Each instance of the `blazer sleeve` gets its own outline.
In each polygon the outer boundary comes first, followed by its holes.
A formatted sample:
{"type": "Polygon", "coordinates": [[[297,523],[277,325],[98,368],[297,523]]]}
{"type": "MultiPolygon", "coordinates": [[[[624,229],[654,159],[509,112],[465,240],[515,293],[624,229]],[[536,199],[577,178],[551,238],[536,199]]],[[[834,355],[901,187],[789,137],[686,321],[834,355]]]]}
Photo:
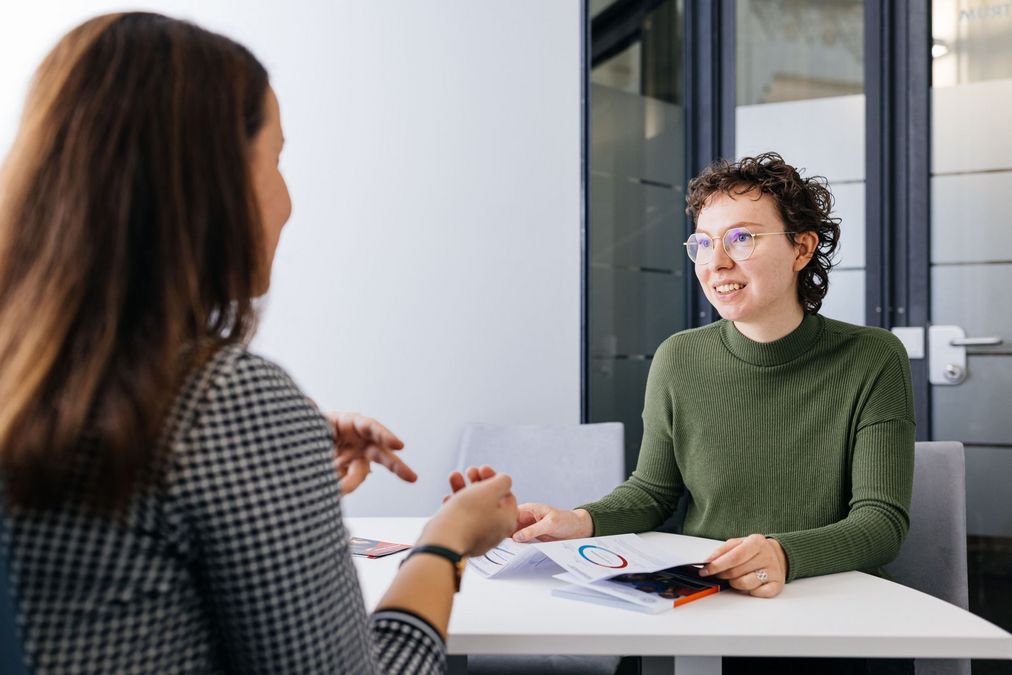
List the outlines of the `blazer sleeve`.
{"type": "Polygon", "coordinates": [[[333,462],[333,442],[328,422],[278,366],[241,350],[218,361],[182,436],[173,444],[173,498],[192,540],[198,582],[220,642],[223,662],[232,671],[246,673],[354,672],[359,673],[437,673],[445,670],[445,647],[437,631],[421,618],[404,612],[384,611],[370,617],[365,609],[341,516],[338,481],[333,462]]]}

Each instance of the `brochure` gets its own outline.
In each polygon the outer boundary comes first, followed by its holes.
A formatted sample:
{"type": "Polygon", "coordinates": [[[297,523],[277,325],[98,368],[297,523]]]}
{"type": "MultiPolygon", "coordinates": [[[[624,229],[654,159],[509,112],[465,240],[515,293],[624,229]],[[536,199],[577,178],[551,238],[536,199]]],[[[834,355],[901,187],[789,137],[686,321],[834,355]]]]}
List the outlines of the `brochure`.
{"type": "Polygon", "coordinates": [[[491,578],[512,573],[522,573],[540,569],[550,569],[554,572],[558,571],[554,563],[533,544],[519,544],[507,538],[498,545],[481,556],[469,557],[469,565],[485,578],[491,578]]]}
{"type": "Polygon", "coordinates": [[[378,558],[405,550],[410,548],[410,545],[356,537],[350,537],[350,544],[351,554],[354,556],[370,558],[378,558]]]}
{"type": "Polygon", "coordinates": [[[670,552],[652,545],[646,540],[635,534],[623,534],[610,536],[585,538],[532,544],[583,584],[623,574],[653,572],[673,567],[692,564],[701,564],[720,542],[705,539],[684,537],[677,552],[670,552]]]}
{"type": "Polygon", "coordinates": [[[554,595],[653,613],[677,606],[720,591],[728,585],[716,579],[700,578],[699,573],[702,563],[718,543],[710,540],[685,538],[677,553],[659,549],[635,534],[535,544],[538,548],[566,571],[554,577],[567,582],[566,586],[552,590],[554,595]]]}
{"type": "Polygon", "coordinates": [[[590,583],[582,582],[572,575],[566,574],[554,575],[558,579],[568,582],[566,586],[553,589],[553,595],[644,612],[655,613],[699,599],[728,588],[727,581],[699,577],[699,566],[685,565],[652,572],[624,574],[590,583]]]}

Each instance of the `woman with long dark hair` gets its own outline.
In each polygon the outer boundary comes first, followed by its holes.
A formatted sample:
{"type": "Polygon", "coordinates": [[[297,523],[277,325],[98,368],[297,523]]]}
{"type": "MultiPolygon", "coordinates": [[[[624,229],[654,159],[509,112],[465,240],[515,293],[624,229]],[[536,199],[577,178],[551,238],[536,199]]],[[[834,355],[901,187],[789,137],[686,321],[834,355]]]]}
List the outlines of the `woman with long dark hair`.
{"type": "Polygon", "coordinates": [[[517,510],[507,477],[487,480],[455,493],[426,527],[417,547],[371,618],[366,615],[340,518],[338,472],[347,473],[346,492],[359,483],[371,460],[381,462],[409,481],[415,474],[393,454],[402,442],[374,420],[346,413],[327,420],[280,368],[245,349],[256,323],[253,299],[267,291],[275,246],[292,207],[277,163],[283,142],[279,107],[263,66],[243,46],[192,24],[145,12],[102,16],[80,25],[59,42],[36,73],[16,140],[0,174],[0,470],[10,537],[7,548],[27,660],[39,672],[429,672],[443,669],[445,633],[461,556],[480,554],[510,533],[517,510]]]}

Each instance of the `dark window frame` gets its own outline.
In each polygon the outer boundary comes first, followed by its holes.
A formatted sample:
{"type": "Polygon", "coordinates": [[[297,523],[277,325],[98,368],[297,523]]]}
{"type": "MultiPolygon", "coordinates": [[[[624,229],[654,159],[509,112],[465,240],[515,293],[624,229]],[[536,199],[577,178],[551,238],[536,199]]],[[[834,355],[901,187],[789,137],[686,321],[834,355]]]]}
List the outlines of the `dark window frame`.
{"type": "MultiPolygon", "coordinates": [[[[866,324],[889,329],[902,326],[927,326],[930,321],[930,165],[931,3],[894,3],[887,0],[865,0],[866,177],[866,324]]],[[[931,434],[930,413],[931,389],[927,379],[927,358],[910,361],[917,423],[917,440],[927,440],[931,434]]]]}

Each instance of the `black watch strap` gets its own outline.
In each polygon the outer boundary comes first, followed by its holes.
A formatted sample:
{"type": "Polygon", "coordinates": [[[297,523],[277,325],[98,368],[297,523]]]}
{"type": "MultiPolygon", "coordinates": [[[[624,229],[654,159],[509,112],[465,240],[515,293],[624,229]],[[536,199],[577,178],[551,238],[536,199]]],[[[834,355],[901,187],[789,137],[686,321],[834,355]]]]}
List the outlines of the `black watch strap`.
{"type": "Polygon", "coordinates": [[[447,560],[453,565],[455,574],[455,591],[459,591],[461,578],[466,562],[463,555],[443,546],[433,545],[422,545],[414,547],[401,563],[401,565],[413,556],[417,554],[432,554],[443,558],[447,560]]]}

